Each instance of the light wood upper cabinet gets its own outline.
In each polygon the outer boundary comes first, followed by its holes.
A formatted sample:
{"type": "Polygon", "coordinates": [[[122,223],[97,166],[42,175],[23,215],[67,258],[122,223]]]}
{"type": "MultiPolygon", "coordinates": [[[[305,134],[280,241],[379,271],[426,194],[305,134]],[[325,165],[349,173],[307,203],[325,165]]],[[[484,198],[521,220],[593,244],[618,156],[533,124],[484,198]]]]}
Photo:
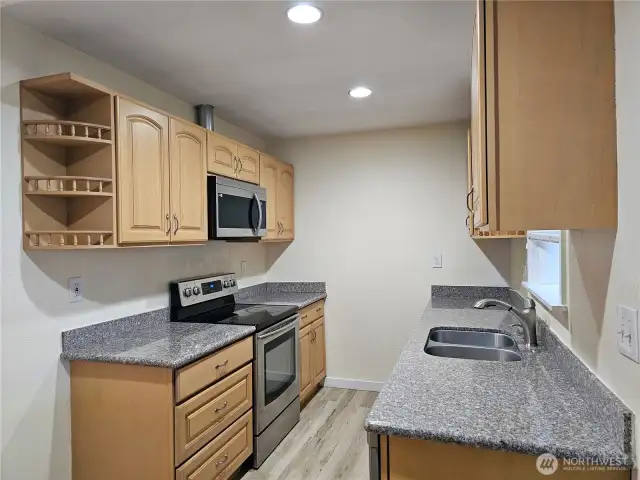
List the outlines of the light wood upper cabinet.
{"type": "Polygon", "coordinates": [[[118,137],[118,194],[119,242],[140,244],[207,241],[206,150],[206,132],[194,124],[174,118],[122,97],[116,97],[118,137]]]}
{"type": "Polygon", "coordinates": [[[470,159],[471,185],[468,205],[474,212],[473,218],[474,226],[480,227],[488,224],[487,197],[486,125],[485,118],[486,111],[485,94],[485,69],[484,62],[485,54],[484,9],[482,3],[478,1],[473,34],[471,76],[471,120],[470,141],[470,159]]]}
{"type": "Polygon", "coordinates": [[[502,2],[479,0],[473,49],[472,79],[472,152],[475,224],[493,231],[548,229],[584,229],[615,228],[617,224],[617,168],[615,102],[614,18],[612,1],[586,2],[502,2]]]}
{"type": "Polygon", "coordinates": [[[265,154],[260,154],[260,186],[266,189],[267,195],[267,209],[266,216],[267,233],[263,240],[274,240],[278,239],[279,229],[279,225],[277,217],[277,200],[278,178],[278,167],[279,163],[276,159],[265,154]]]}
{"type": "Polygon", "coordinates": [[[268,241],[292,241],[294,237],[294,169],[292,165],[279,161],[268,155],[260,153],[260,185],[267,190],[267,235],[262,239],[268,241]]]}
{"type": "Polygon", "coordinates": [[[239,165],[237,169],[237,179],[243,181],[258,184],[260,183],[260,175],[259,152],[238,143],[238,153],[239,165]]]}
{"type": "Polygon", "coordinates": [[[120,243],[141,243],[168,242],[170,233],[170,203],[169,199],[170,179],[169,154],[169,117],[125,99],[118,97],[116,103],[118,133],[117,168],[118,217],[119,221],[118,238],[120,243]]]}
{"type": "Polygon", "coordinates": [[[207,147],[208,151],[207,164],[208,171],[213,174],[236,178],[237,164],[237,143],[227,138],[212,132],[207,132],[207,147]]]}
{"type": "Polygon", "coordinates": [[[294,169],[292,165],[281,162],[279,168],[278,192],[277,199],[277,212],[279,220],[281,224],[281,237],[286,240],[294,240],[294,169]]]}
{"type": "Polygon", "coordinates": [[[252,183],[260,184],[260,177],[259,152],[253,149],[213,132],[209,132],[207,141],[208,145],[208,153],[207,168],[210,173],[240,180],[252,183]]]}
{"type": "Polygon", "coordinates": [[[207,142],[206,131],[191,123],[175,119],[170,119],[170,159],[172,228],[171,241],[204,241],[208,239],[207,226],[206,182],[207,160],[207,142]]]}

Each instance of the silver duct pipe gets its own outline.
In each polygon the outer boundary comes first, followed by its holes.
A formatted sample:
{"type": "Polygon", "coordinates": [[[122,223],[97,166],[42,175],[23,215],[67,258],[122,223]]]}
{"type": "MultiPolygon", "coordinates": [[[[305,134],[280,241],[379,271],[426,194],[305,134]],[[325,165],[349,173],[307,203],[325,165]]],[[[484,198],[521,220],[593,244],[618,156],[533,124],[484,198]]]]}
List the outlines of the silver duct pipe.
{"type": "Polygon", "coordinates": [[[196,109],[197,123],[201,126],[211,131],[214,131],[214,107],[209,104],[200,104],[195,107],[196,109]]]}

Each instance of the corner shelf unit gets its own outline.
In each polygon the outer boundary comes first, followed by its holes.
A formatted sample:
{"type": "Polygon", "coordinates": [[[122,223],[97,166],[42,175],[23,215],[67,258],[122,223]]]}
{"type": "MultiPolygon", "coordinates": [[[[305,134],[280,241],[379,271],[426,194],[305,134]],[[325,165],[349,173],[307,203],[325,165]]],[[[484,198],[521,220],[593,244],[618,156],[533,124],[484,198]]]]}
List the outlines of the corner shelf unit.
{"type": "Polygon", "coordinates": [[[477,240],[480,239],[507,239],[526,238],[526,231],[484,231],[476,229],[475,228],[472,238],[477,240]]]}
{"type": "Polygon", "coordinates": [[[23,243],[24,249],[37,250],[104,248],[116,248],[116,224],[114,114],[113,92],[71,73],[65,73],[21,81],[20,89],[22,164],[23,243]]]}

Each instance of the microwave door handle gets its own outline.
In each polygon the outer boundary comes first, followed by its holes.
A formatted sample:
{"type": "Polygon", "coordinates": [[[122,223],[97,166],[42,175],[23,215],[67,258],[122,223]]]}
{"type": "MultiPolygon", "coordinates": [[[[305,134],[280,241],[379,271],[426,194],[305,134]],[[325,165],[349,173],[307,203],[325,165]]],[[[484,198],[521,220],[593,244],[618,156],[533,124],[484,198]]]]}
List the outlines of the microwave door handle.
{"type": "Polygon", "coordinates": [[[259,236],[259,233],[261,228],[263,217],[261,202],[257,194],[255,192],[253,195],[257,203],[259,215],[258,224],[255,230],[255,236],[259,236]]]}

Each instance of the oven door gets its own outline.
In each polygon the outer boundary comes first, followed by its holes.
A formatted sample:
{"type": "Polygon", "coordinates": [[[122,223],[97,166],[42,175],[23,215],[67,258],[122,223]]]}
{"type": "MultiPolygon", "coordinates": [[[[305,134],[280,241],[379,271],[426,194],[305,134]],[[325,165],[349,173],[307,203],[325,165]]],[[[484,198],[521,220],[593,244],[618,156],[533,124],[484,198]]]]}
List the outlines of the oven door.
{"type": "Polygon", "coordinates": [[[256,185],[219,177],[208,177],[208,200],[210,235],[210,239],[239,238],[257,238],[266,235],[266,190],[256,185]]]}
{"type": "Polygon", "coordinates": [[[258,435],[299,395],[299,317],[297,314],[256,335],[256,356],[254,365],[255,373],[255,395],[254,400],[256,407],[255,430],[258,435]]]}

